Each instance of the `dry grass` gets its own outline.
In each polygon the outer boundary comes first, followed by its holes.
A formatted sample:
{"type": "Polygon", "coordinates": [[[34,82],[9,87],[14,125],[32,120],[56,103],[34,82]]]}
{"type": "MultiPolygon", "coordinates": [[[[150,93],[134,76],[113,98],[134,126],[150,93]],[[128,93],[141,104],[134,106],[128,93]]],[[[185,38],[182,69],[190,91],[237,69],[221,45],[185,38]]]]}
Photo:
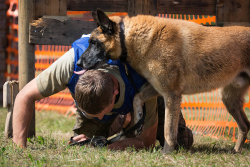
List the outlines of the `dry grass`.
{"type": "Polygon", "coordinates": [[[151,151],[141,150],[136,152],[133,148],[129,148],[125,151],[110,151],[105,148],[79,147],[69,147],[67,143],[69,138],[73,134],[71,130],[74,124],[74,118],[67,118],[56,113],[50,112],[36,113],[37,126],[37,137],[29,140],[27,149],[14,149],[11,140],[4,138],[3,131],[3,127],[7,111],[0,109],[0,138],[1,142],[0,147],[0,166],[124,166],[122,167],[131,166],[250,166],[249,156],[250,154],[250,144],[245,144],[242,154],[232,154],[231,151],[234,146],[233,142],[227,140],[217,139],[212,139],[208,137],[204,137],[197,135],[194,136],[195,141],[193,146],[190,151],[181,150],[165,156],[161,153],[161,148],[158,146],[151,151]]]}

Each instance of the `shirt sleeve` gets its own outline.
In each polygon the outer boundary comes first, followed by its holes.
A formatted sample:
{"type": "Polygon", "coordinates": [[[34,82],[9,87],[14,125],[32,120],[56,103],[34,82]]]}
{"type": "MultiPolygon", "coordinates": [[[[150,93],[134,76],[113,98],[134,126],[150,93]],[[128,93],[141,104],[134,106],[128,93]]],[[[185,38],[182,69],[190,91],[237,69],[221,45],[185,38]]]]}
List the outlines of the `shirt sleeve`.
{"type": "Polygon", "coordinates": [[[52,64],[52,65],[42,72],[36,77],[36,81],[38,89],[40,93],[43,97],[47,97],[59,92],[60,91],[64,90],[69,82],[73,74],[74,70],[74,49],[72,48],[62,56],[52,64]]]}

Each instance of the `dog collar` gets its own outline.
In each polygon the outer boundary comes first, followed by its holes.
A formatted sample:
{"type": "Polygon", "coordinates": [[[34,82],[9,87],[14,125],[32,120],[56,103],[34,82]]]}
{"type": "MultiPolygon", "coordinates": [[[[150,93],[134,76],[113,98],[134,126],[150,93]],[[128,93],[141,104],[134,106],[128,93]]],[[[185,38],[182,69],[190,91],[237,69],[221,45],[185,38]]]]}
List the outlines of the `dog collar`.
{"type": "Polygon", "coordinates": [[[127,54],[127,50],[125,44],[125,38],[124,27],[125,29],[124,24],[124,22],[120,22],[119,24],[120,26],[120,30],[119,34],[120,40],[121,45],[122,53],[120,57],[120,60],[122,64],[126,64],[127,60],[126,62],[127,54]]]}

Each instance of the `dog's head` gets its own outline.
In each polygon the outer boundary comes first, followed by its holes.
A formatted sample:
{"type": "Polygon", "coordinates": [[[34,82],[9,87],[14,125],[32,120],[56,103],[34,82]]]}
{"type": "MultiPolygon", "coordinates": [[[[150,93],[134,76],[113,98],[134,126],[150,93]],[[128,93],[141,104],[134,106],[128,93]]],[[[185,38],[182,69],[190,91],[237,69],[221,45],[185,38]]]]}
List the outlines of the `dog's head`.
{"type": "Polygon", "coordinates": [[[121,48],[119,34],[119,23],[121,19],[120,17],[115,17],[109,18],[104,12],[99,9],[98,8],[96,12],[92,12],[92,16],[98,27],[92,31],[89,41],[89,46],[81,56],[77,63],[77,66],[81,67],[84,69],[96,69],[103,65],[107,60],[111,59],[115,60],[118,59],[121,54],[121,48]]]}

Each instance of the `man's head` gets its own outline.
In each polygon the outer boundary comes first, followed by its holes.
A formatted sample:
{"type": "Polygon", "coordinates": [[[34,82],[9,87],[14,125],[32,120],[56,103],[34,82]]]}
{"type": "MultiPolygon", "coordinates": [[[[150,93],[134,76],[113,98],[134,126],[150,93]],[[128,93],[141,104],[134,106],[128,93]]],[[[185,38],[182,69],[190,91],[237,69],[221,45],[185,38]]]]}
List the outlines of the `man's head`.
{"type": "Polygon", "coordinates": [[[118,90],[114,90],[114,82],[110,74],[99,70],[89,70],[82,75],[80,76],[75,88],[75,99],[77,103],[80,110],[88,115],[92,117],[97,117],[100,119],[102,119],[104,115],[112,110],[115,100],[116,95],[118,94],[118,90]]]}

